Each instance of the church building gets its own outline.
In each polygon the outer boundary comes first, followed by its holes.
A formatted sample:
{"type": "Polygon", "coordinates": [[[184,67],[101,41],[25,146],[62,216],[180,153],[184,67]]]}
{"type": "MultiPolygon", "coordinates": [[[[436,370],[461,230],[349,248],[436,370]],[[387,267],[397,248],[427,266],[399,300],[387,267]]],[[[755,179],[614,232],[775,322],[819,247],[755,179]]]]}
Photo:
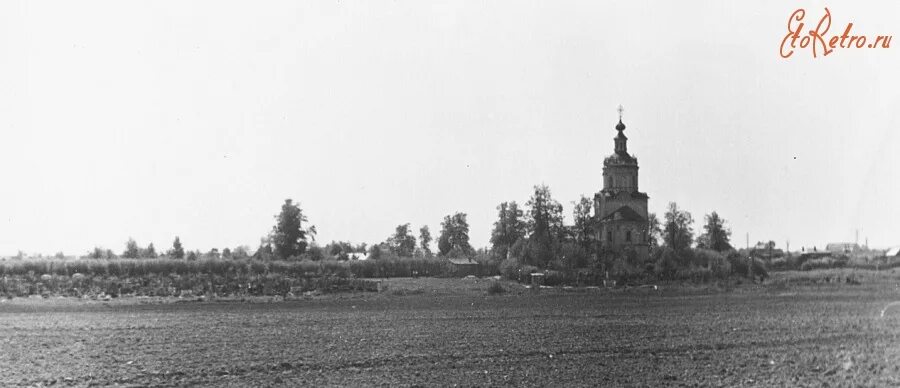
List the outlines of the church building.
{"type": "Polygon", "coordinates": [[[638,182],[638,160],[627,152],[627,138],[624,134],[625,126],[622,121],[623,109],[619,106],[619,121],[615,128],[619,132],[614,139],[614,153],[605,158],[603,169],[603,189],[594,196],[595,237],[601,242],[602,249],[613,252],[629,254],[633,252],[639,260],[646,260],[649,255],[649,241],[648,194],[639,191],[638,182]]]}

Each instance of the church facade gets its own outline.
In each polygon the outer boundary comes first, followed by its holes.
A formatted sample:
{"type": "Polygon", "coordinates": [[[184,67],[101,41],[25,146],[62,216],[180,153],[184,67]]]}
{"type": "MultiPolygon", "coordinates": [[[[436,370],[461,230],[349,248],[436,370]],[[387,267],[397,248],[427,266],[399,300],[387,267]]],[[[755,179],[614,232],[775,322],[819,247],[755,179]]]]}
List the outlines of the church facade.
{"type": "Polygon", "coordinates": [[[603,169],[603,187],[594,197],[594,219],[595,231],[594,236],[600,243],[603,250],[621,254],[636,255],[636,259],[645,260],[649,257],[649,240],[648,195],[639,191],[638,180],[638,160],[627,152],[627,138],[624,134],[625,126],[622,121],[620,107],[620,119],[615,128],[618,132],[614,140],[614,153],[605,158],[603,169]]]}

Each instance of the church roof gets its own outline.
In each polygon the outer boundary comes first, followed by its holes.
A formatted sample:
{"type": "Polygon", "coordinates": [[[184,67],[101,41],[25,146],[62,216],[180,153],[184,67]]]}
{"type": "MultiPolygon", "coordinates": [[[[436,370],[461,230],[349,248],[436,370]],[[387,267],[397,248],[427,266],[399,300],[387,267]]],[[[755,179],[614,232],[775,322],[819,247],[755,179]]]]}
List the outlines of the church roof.
{"type": "Polygon", "coordinates": [[[647,221],[646,219],[631,208],[627,206],[622,206],[617,209],[601,219],[601,221],[611,221],[615,220],[634,221],[642,222],[643,221],[647,221]]]}

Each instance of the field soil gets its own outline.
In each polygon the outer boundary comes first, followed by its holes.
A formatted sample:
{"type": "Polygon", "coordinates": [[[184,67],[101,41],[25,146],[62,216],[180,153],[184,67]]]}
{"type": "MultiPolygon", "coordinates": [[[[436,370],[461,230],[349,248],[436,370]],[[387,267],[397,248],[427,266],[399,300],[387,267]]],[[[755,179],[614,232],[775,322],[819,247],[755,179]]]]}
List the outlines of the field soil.
{"type": "Polygon", "coordinates": [[[543,289],[536,293],[517,284],[502,282],[505,294],[487,295],[490,279],[385,279],[382,292],[322,295],[287,301],[269,298],[213,300],[162,298],[119,298],[107,302],[62,298],[17,298],[0,302],[0,386],[591,386],[895,386],[900,384],[900,304],[884,309],[900,297],[892,278],[850,284],[838,273],[839,281],[794,283],[776,275],[769,285],[745,285],[729,289],[667,285],[627,289],[543,289]]]}

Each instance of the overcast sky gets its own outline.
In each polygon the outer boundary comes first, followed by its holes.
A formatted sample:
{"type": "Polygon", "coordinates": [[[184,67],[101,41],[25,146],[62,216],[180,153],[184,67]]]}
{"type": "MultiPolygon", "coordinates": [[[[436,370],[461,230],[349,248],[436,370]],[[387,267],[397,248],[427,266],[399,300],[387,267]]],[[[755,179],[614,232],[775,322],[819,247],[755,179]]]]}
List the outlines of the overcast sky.
{"type": "Polygon", "coordinates": [[[442,216],[457,211],[468,213],[473,245],[486,247],[500,201],[526,202],[535,184],[546,183],[571,220],[572,201],[602,188],[602,159],[612,152],[618,104],[624,105],[629,149],[640,159],[640,188],[650,195],[650,210],[661,215],[671,200],[693,213],[699,232],[704,214],[715,210],[729,222],[737,245],[760,240],[791,241],[791,248],[854,240],[855,229],[875,247],[900,245],[900,49],[841,49],[813,60],[810,50],[800,50],[787,60],[778,55],[789,17],[796,8],[807,8],[806,24],[814,25],[829,6],[834,32],[853,22],[854,33],[900,35],[900,2],[741,2],[305,1],[114,1],[3,1],[0,10],[0,256],[24,252],[83,254],[96,245],[121,251],[129,237],[167,250],[176,234],[192,250],[260,244],[285,198],[297,200],[319,232],[318,241],[382,242],[399,223],[428,224],[436,235],[442,216]]]}

